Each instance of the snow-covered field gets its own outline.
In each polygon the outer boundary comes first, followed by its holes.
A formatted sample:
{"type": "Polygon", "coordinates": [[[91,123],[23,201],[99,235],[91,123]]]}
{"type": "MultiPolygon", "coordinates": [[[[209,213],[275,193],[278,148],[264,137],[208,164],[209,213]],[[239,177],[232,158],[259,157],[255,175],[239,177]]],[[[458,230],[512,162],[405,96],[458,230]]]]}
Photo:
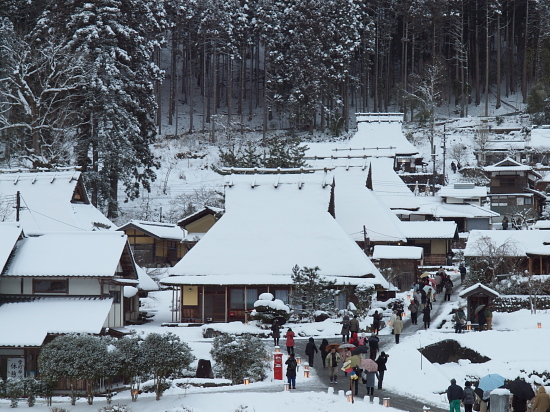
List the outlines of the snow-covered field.
{"type": "MultiPolygon", "coordinates": [[[[550,337],[550,312],[544,311],[534,314],[524,310],[513,313],[495,313],[493,323],[494,331],[455,333],[448,321],[441,330],[436,328],[459,303],[454,296],[452,302],[445,302],[440,316],[432,322],[432,328],[428,330],[418,330],[410,325],[406,327],[399,345],[393,345],[387,352],[390,356],[384,382],[385,389],[444,407],[448,406],[444,393],[453,377],[462,386],[465,380],[474,380],[490,373],[499,373],[507,379],[513,379],[519,376],[534,384],[548,384],[532,373],[550,371],[550,352],[547,348],[550,337]],[[459,363],[433,364],[419,354],[418,349],[445,339],[454,339],[461,345],[490,358],[489,362],[474,364],[462,359],[459,363]],[[542,324],[542,328],[537,328],[538,321],[542,324]]],[[[209,388],[205,387],[170,388],[160,400],[156,402],[154,394],[142,394],[135,403],[131,403],[129,392],[121,392],[114,397],[113,404],[126,404],[134,411],[152,412],[165,411],[173,412],[184,411],[202,412],[214,409],[222,412],[245,411],[267,412],[284,410],[293,411],[309,409],[318,412],[366,408],[363,398],[359,396],[354,405],[348,402],[343,394],[327,394],[328,386],[319,381],[314,368],[309,382],[305,385],[305,378],[298,373],[297,386],[317,386],[319,390],[283,392],[281,381],[268,380],[243,386],[209,388]]],[[[152,323],[134,327],[138,333],[163,332],[169,331],[176,334],[189,344],[198,359],[210,359],[211,339],[202,338],[202,327],[162,327],[160,323],[172,321],[169,310],[171,294],[168,290],[154,293],[148,304],[157,308],[157,314],[152,323]]],[[[316,339],[337,337],[341,329],[337,318],[317,323],[290,325],[302,340],[314,335],[316,339]]],[[[97,410],[106,403],[98,397],[91,407],[84,399],[80,399],[74,407],[70,406],[68,398],[56,398],[54,406],[76,412],[97,410]]],[[[254,324],[245,325],[237,322],[214,326],[229,332],[253,332],[258,330],[254,324]]],[[[33,410],[37,412],[51,412],[40,398],[33,410]]],[[[376,404],[368,404],[368,409],[374,412],[384,407],[376,404]]],[[[0,409],[8,409],[10,404],[6,400],[0,402],[0,409]]],[[[384,328],[380,334],[390,334],[389,328],[384,328]]],[[[202,382],[196,378],[182,381],[202,382]]],[[[23,400],[18,407],[27,408],[23,400]]],[[[271,339],[267,339],[266,343],[271,346],[271,339]]],[[[367,321],[362,321],[362,327],[366,326],[367,321]]]]}

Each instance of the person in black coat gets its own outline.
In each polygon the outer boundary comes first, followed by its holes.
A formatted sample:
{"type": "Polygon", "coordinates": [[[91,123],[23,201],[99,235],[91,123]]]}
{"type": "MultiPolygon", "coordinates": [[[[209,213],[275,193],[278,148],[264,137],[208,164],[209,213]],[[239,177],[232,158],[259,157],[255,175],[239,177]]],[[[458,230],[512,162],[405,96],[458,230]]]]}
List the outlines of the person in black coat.
{"type": "Polygon", "coordinates": [[[426,305],[422,312],[423,312],[423,316],[424,328],[426,329],[430,327],[431,319],[431,305],[426,305]]]}
{"type": "Polygon", "coordinates": [[[314,342],[314,340],[311,336],[308,343],[306,346],[305,352],[309,359],[309,365],[313,367],[314,360],[314,356],[318,351],[317,347],[314,342]]]}
{"type": "Polygon", "coordinates": [[[279,346],[280,332],[280,328],[279,321],[276,319],[274,319],[272,325],[271,329],[272,331],[272,336],[274,340],[274,344],[275,346],[279,346]]]}
{"type": "Polygon", "coordinates": [[[326,358],[328,354],[327,349],[328,344],[329,344],[327,339],[323,339],[321,344],[319,348],[320,354],[322,358],[323,369],[324,367],[325,369],[326,358]]]}
{"type": "Polygon", "coordinates": [[[378,335],[377,337],[375,333],[371,333],[373,334],[368,338],[369,349],[370,355],[370,359],[374,360],[376,359],[376,355],[379,347],[379,340],[378,335]]]}
{"type": "Polygon", "coordinates": [[[388,356],[383,350],[376,361],[376,362],[378,366],[378,372],[379,376],[378,381],[378,388],[379,390],[383,389],[382,386],[383,382],[384,374],[387,369],[387,368],[386,364],[388,359],[389,354],[388,356]]]}
{"type": "Polygon", "coordinates": [[[296,387],[297,362],[295,358],[293,353],[291,353],[285,363],[287,366],[287,370],[286,374],[288,381],[290,390],[291,389],[295,389],[296,387]]]}

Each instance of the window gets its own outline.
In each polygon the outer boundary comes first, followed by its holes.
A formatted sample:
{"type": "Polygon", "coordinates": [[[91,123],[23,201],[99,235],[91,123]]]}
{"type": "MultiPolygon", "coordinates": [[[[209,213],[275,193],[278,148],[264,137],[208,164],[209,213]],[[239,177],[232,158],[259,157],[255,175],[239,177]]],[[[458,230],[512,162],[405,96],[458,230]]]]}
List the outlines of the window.
{"type": "Polygon", "coordinates": [[[240,289],[232,288],[231,290],[230,288],[229,303],[229,308],[233,310],[243,310],[244,308],[244,289],[240,289]]]}
{"type": "Polygon", "coordinates": [[[527,205],[532,205],[532,198],[530,197],[526,198],[524,198],[524,204],[527,205]]]}
{"type": "Polygon", "coordinates": [[[500,186],[503,187],[511,187],[515,186],[515,177],[501,177],[500,180],[500,186]]]}
{"type": "Polygon", "coordinates": [[[246,305],[249,310],[254,308],[254,304],[258,299],[258,290],[256,289],[252,289],[248,288],[247,290],[247,294],[246,299],[247,305],[246,305]]]}
{"type": "Polygon", "coordinates": [[[68,293],[68,279],[55,279],[51,280],[47,279],[33,279],[33,293],[68,293]]]}
{"type": "Polygon", "coordinates": [[[524,204],[524,198],[520,197],[518,197],[517,200],[517,205],[519,206],[523,206],[524,204]]]}
{"type": "Polygon", "coordinates": [[[286,304],[290,303],[289,302],[289,291],[287,290],[275,290],[274,293],[275,291],[274,295],[275,299],[278,299],[282,301],[286,304]]]}
{"type": "Polygon", "coordinates": [[[119,291],[110,291],[109,294],[110,297],[113,298],[113,303],[119,304],[121,301],[121,292],[119,291]]]}

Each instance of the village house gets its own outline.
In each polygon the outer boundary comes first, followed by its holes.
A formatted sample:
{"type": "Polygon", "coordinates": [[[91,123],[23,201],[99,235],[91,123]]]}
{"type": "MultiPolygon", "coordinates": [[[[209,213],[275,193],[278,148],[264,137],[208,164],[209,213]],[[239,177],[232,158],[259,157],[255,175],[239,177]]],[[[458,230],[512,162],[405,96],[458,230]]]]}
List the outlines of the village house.
{"type": "Polygon", "coordinates": [[[14,170],[0,171],[0,196],[7,207],[3,208],[3,221],[19,221],[26,235],[38,234],[51,231],[100,230],[114,229],[115,225],[111,222],[96,208],[92,205],[83,184],[81,172],[73,168],[63,168],[55,171],[12,171],[14,170]]]}
{"type": "Polygon", "coordinates": [[[143,267],[162,267],[173,266],[184,256],[187,251],[187,247],[183,244],[184,232],[178,225],[167,223],[132,220],[116,230],[122,231],[127,235],[131,247],[133,251],[136,262],[143,267]]]}
{"type": "Polygon", "coordinates": [[[404,246],[375,245],[372,256],[372,260],[387,280],[394,284],[401,291],[405,291],[410,290],[420,275],[419,266],[423,265],[423,247],[404,246]]]}
{"type": "Polygon", "coordinates": [[[520,226],[528,219],[533,219],[538,217],[542,211],[546,196],[535,189],[535,182],[542,177],[530,166],[522,164],[510,158],[507,158],[491,166],[484,167],[484,170],[490,178],[490,189],[488,196],[491,202],[491,210],[499,213],[502,217],[506,216],[510,219],[512,226],[520,226]]]}
{"type": "Polygon", "coordinates": [[[452,242],[459,240],[456,222],[434,221],[403,221],[401,224],[401,229],[407,238],[407,246],[415,246],[423,248],[424,264],[433,266],[452,265],[452,242]]]}
{"type": "Polygon", "coordinates": [[[184,232],[183,242],[185,246],[186,250],[190,250],[212,227],[221,217],[224,213],[224,209],[206,206],[205,207],[188,216],[187,216],[180,220],[177,224],[184,232]]]}
{"type": "MultiPolygon", "coordinates": [[[[281,174],[231,175],[225,177],[226,210],[224,215],[182,259],[160,283],[166,286],[171,286],[178,292],[176,297],[180,310],[174,320],[178,322],[225,322],[239,320],[244,321],[261,293],[268,292],[284,302],[293,305],[292,298],[293,281],[291,276],[293,267],[319,267],[320,275],[336,281],[337,287],[342,288],[346,285],[370,284],[380,291],[391,287],[370,260],[334,219],[334,175],[329,171],[314,172],[304,168],[304,173],[281,174]]],[[[344,292],[335,296],[335,309],[344,309],[348,303],[348,297],[344,292]]]]}
{"type": "Polygon", "coordinates": [[[8,366],[17,363],[23,365],[16,377],[37,375],[37,356],[41,347],[59,334],[74,333],[110,334],[120,336],[125,333],[124,326],[138,321],[139,311],[138,290],[140,282],[126,235],[116,231],[95,231],[51,232],[29,237],[25,237],[20,225],[13,223],[1,223],[0,228],[2,235],[0,258],[2,266],[0,278],[0,322],[4,331],[0,336],[0,376],[5,379],[8,372],[8,366]]]}

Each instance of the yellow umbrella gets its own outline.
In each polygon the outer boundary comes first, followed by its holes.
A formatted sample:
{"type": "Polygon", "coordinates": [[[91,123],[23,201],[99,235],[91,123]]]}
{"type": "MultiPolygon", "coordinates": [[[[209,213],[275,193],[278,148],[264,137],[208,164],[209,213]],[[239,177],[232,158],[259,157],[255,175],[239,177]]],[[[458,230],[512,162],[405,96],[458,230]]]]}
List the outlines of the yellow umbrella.
{"type": "Polygon", "coordinates": [[[420,278],[423,278],[432,276],[432,274],[428,272],[424,272],[421,276],[420,274],[420,278]]]}
{"type": "Polygon", "coordinates": [[[360,356],[356,355],[354,355],[349,357],[346,359],[350,361],[350,367],[353,368],[358,365],[360,364],[361,360],[360,356]]]}

